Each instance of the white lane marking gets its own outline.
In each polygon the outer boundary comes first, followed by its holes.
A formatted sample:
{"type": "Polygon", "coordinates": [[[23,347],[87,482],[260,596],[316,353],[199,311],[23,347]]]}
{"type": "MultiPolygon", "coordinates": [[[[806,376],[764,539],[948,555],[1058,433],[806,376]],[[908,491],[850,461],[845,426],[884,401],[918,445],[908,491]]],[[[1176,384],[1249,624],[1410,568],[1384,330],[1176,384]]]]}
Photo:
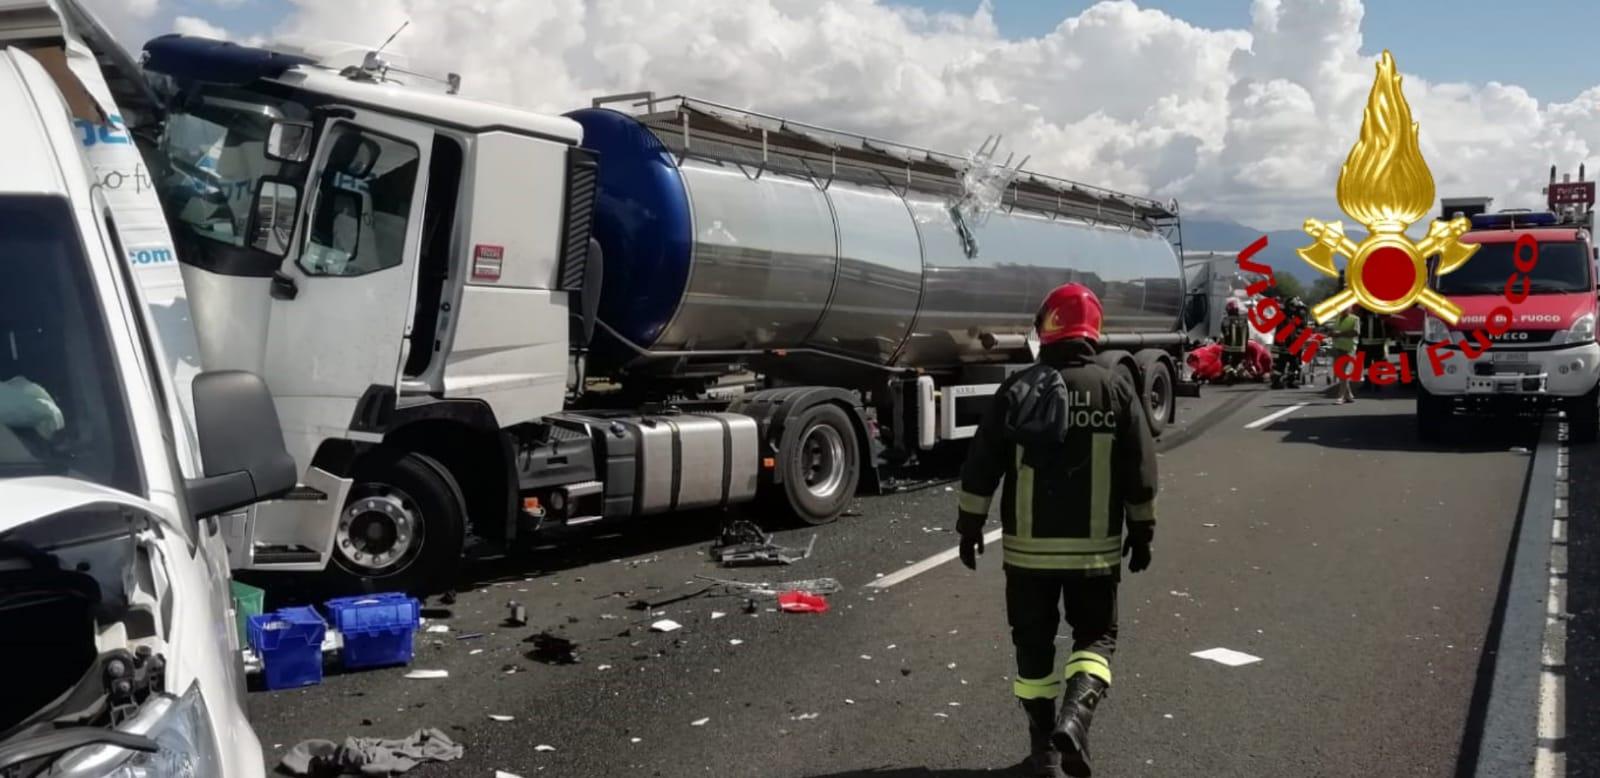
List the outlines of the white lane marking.
{"type": "Polygon", "coordinates": [[[1284,408],[1245,425],[1244,429],[1257,429],[1298,410],[1310,404],[1307,402],[1301,402],[1286,408],[1284,408]]]}
{"type": "Polygon", "coordinates": [[[1555,485],[1555,517],[1552,522],[1552,542],[1551,557],[1547,563],[1550,575],[1547,599],[1548,607],[1542,659],[1546,668],[1541,668],[1537,728],[1538,743],[1533,773],[1536,778],[1562,778],[1567,773],[1564,754],[1559,752],[1564,740],[1564,685],[1566,631],[1564,613],[1566,589],[1561,576],[1565,574],[1564,557],[1556,546],[1565,541],[1567,518],[1566,501],[1568,482],[1568,449],[1565,439],[1569,427],[1564,423],[1558,428],[1557,447],[1559,465],[1555,485]]]}
{"type": "MultiPolygon", "coordinates": [[[[867,584],[868,588],[886,589],[959,557],[959,546],[939,553],[877,579],[867,584]]],[[[1003,529],[996,529],[983,536],[986,547],[995,545],[1001,538],[1003,529]]]]}

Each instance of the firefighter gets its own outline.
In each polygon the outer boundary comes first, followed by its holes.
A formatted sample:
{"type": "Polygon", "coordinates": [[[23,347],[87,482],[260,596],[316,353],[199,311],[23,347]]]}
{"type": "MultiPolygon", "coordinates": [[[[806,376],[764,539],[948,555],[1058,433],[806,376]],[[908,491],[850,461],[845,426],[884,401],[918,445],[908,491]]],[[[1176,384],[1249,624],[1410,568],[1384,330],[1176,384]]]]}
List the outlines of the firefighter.
{"type": "Polygon", "coordinates": [[[1229,299],[1225,308],[1225,315],[1221,322],[1221,340],[1223,347],[1223,369],[1225,377],[1233,380],[1245,368],[1249,337],[1248,324],[1237,299],[1229,299]]]}
{"type": "Polygon", "coordinates": [[[1363,357],[1362,362],[1366,369],[1363,373],[1362,386],[1364,390],[1372,388],[1370,368],[1374,363],[1388,361],[1388,336],[1387,317],[1363,309],[1360,318],[1359,350],[1363,357]]]}
{"type": "Polygon", "coordinates": [[[1332,346],[1334,353],[1334,374],[1337,379],[1337,404],[1347,404],[1355,401],[1348,374],[1340,375],[1340,359],[1352,359],[1357,351],[1360,322],[1351,308],[1346,308],[1338,317],[1334,324],[1332,335],[1332,346]]]}
{"type": "Polygon", "coordinates": [[[996,489],[1004,482],[1000,508],[1007,614],[1018,665],[1013,690],[1027,716],[1030,741],[1029,768],[1038,776],[1090,776],[1089,730],[1092,714],[1112,683],[1111,661],[1117,638],[1117,594],[1122,558],[1130,555],[1129,571],[1139,573],[1150,565],[1157,477],[1155,450],[1142,403],[1131,381],[1094,361],[1103,311],[1095,295],[1082,284],[1066,284],[1048,294],[1034,321],[1040,343],[1039,362],[1003,381],[979,427],[963,467],[957,524],[962,562],[975,571],[977,555],[984,551],[983,528],[996,489]],[[1060,618],[1061,607],[1072,632],[1072,651],[1064,665],[1056,665],[1054,641],[1060,618]]]}

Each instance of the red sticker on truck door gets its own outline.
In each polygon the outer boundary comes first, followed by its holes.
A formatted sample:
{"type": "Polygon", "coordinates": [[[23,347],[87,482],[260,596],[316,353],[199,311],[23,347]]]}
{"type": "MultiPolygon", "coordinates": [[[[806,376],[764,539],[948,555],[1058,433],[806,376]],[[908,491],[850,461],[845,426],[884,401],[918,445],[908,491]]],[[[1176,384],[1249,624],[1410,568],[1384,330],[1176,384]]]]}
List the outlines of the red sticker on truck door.
{"type": "Polygon", "coordinates": [[[471,277],[476,281],[496,281],[500,279],[504,252],[503,246],[483,244],[478,244],[474,248],[471,277]]]}

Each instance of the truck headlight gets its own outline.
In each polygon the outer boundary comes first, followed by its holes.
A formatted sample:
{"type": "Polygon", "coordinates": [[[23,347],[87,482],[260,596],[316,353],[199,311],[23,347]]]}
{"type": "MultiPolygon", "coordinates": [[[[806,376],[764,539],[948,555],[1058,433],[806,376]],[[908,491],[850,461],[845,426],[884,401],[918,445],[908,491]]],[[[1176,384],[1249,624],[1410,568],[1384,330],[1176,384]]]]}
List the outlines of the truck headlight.
{"type": "Polygon", "coordinates": [[[1427,342],[1440,342],[1448,340],[1450,336],[1448,327],[1443,321],[1430,315],[1424,317],[1423,340],[1427,342]]]}
{"type": "Polygon", "coordinates": [[[1558,334],[1560,342],[1571,344],[1589,343],[1595,340],[1595,326],[1596,322],[1594,314],[1586,314],[1574,322],[1570,328],[1563,332],[1558,334]]]}
{"type": "Polygon", "coordinates": [[[135,752],[111,746],[88,746],[65,756],[57,763],[53,775],[72,776],[104,776],[108,778],[211,778],[225,774],[205,702],[196,682],[181,698],[165,696],[147,701],[146,706],[159,706],[147,712],[143,710],[125,728],[155,740],[161,747],[152,753],[135,752]]]}

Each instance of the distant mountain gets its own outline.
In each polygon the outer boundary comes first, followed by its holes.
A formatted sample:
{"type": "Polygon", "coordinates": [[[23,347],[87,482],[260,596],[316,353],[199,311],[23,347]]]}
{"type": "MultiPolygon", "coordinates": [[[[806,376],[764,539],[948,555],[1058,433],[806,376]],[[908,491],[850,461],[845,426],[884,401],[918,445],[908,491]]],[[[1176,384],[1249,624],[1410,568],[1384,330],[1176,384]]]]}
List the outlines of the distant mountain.
{"type": "Polygon", "coordinates": [[[1296,249],[1310,243],[1308,237],[1299,230],[1266,231],[1246,226],[1233,221],[1187,218],[1182,221],[1183,250],[1190,251],[1240,252],[1264,234],[1268,237],[1268,245],[1252,259],[1272,266],[1275,274],[1292,274],[1308,286],[1322,276],[1295,255],[1296,249]]]}

